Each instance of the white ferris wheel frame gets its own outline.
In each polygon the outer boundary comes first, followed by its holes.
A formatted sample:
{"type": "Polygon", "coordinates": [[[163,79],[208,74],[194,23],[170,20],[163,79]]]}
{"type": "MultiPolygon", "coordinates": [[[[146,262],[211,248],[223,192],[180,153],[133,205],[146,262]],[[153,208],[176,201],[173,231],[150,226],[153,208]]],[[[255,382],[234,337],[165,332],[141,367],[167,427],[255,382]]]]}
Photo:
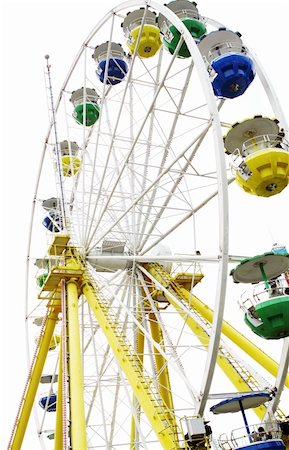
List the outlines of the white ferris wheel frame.
{"type": "MultiPolygon", "coordinates": [[[[221,126],[216,100],[206,66],[194,40],[181,20],[171,11],[163,5],[153,0],[130,0],[115,7],[101,19],[89,35],[82,45],[72,65],[64,82],[55,106],[56,111],[61,101],[63,92],[83,51],[92,38],[110,17],[126,8],[148,6],[163,14],[180,32],[192,56],[199,79],[202,85],[211,119],[211,125],[213,130],[218,190],[219,225],[219,254],[214,256],[192,257],[191,261],[215,261],[218,265],[218,278],[214,306],[214,317],[204,373],[203,382],[196,408],[196,414],[203,414],[208,397],[215,367],[220,341],[225,302],[228,271],[228,263],[239,258],[228,255],[229,240],[229,230],[228,219],[229,215],[228,204],[228,184],[225,163],[225,159],[221,126]]],[[[287,134],[288,132],[285,116],[281,108],[274,90],[254,52],[249,52],[256,66],[256,71],[267,94],[273,110],[287,134]]],[[[285,339],[280,363],[280,367],[276,381],[276,385],[281,392],[283,386],[288,365],[289,353],[289,339],[285,339]]],[[[35,205],[45,152],[44,146],[36,185],[32,210],[28,247],[26,293],[26,298],[28,294],[29,265],[30,251],[35,205]]],[[[207,18],[210,24],[221,27],[220,23],[207,18]]],[[[49,136],[54,123],[50,123],[45,142],[49,136]]],[[[279,399],[276,395],[272,409],[276,409],[279,399]]],[[[139,257],[138,261],[149,261],[145,255],[139,257]]],[[[164,257],[165,261],[170,258],[164,257]]]]}

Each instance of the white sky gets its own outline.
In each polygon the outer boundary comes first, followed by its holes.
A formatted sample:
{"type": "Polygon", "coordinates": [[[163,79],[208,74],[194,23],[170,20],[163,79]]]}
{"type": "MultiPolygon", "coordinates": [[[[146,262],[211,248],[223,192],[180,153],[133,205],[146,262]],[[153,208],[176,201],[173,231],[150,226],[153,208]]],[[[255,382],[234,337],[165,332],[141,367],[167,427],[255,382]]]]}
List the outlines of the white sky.
{"type": "MultiPolygon", "coordinates": [[[[1,198],[2,212],[1,229],[3,225],[1,244],[3,269],[1,273],[3,286],[1,298],[1,395],[0,448],[5,446],[24,386],[26,373],[24,315],[24,280],[30,212],[40,157],[48,124],[47,104],[44,80],[44,55],[48,53],[51,59],[54,92],[55,98],[73,60],[83,41],[97,22],[116,4],[116,0],[96,1],[81,0],[77,1],[62,0],[12,1],[1,2],[1,78],[2,118],[1,122],[2,148],[1,198]]],[[[242,32],[244,43],[258,55],[274,86],[282,106],[288,118],[289,104],[288,82],[289,78],[288,64],[288,23],[289,17],[288,0],[244,0],[237,2],[230,0],[198,0],[200,14],[220,21],[233,30],[242,32]]],[[[281,228],[279,234],[274,228],[274,239],[289,244],[288,229],[282,225],[288,222],[288,189],[275,204],[271,202],[267,221],[273,224],[272,217],[278,217],[277,226],[281,228]]],[[[32,442],[23,446],[24,450],[37,450],[32,442]]],[[[250,249],[252,255],[267,250],[258,247],[250,249]]],[[[258,224],[251,223],[253,231],[258,233],[258,224]]]]}

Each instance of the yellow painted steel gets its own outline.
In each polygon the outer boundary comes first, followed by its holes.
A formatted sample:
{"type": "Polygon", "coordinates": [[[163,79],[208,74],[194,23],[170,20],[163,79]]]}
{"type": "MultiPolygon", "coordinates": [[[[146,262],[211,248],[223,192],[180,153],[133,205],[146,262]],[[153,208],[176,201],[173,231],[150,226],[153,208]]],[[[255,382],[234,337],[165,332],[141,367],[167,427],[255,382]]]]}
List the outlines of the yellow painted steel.
{"type": "MultiPolygon", "coordinates": [[[[227,337],[246,353],[263,367],[276,378],[278,371],[278,364],[269,356],[238,331],[226,321],[223,321],[222,328],[222,333],[227,337]]],[[[183,300],[185,300],[190,307],[193,305],[193,308],[204,318],[211,324],[213,320],[213,311],[205,304],[195,296],[180,286],[178,286],[179,291],[183,300]]],[[[146,267],[153,276],[167,288],[170,284],[173,286],[172,280],[169,274],[166,273],[166,280],[164,280],[160,274],[165,270],[157,264],[152,265],[146,265],[146,267]]],[[[289,388],[289,374],[286,378],[285,386],[289,388]]]]}
{"type": "Polygon", "coordinates": [[[273,148],[255,152],[248,156],[244,161],[252,174],[246,181],[237,171],[236,174],[236,183],[240,186],[248,193],[259,196],[268,197],[280,193],[287,185],[289,181],[289,154],[287,151],[280,149],[273,148]],[[274,188],[269,188],[274,185],[274,188]]]}
{"type": "MultiPolygon", "coordinates": [[[[227,337],[246,353],[263,367],[271,374],[275,377],[277,376],[278,368],[278,364],[274,360],[258,347],[238,331],[226,321],[223,321],[222,328],[222,333],[227,337]]],[[[185,301],[189,304],[193,303],[195,309],[207,320],[212,324],[213,318],[213,312],[211,309],[195,296],[192,298],[190,293],[184,289],[181,288],[182,292],[182,296],[185,301]]],[[[289,388],[289,376],[287,374],[285,386],[289,388]]]]}
{"type": "Polygon", "coordinates": [[[140,368],[141,363],[138,357],[117,326],[115,319],[111,315],[109,305],[95,285],[93,287],[89,282],[85,282],[82,288],[89,305],[105,335],[108,342],[135,395],[139,402],[164,450],[178,450],[180,447],[177,437],[177,432],[174,417],[161,399],[157,398],[152,388],[152,381],[148,376],[144,376],[140,368]]]}
{"type": "MultiPolygon", "coordinates": [[[[141,36],[139,42],[138,51],[138,55],[143,58],[148,58],[154,56],[160,48],[162,44],[160,37],[160,30],[157,26],[145,24],[143,27],[141,36]]],[[[127,44],[132,53],[134,53],[136,44],[138,40],[139,35],[141,26],[138,26],[131,31],[131,41],[127,41],[127,44]]]]}
{"type": "MultiPolygon", "coordinates": [[[[159,390],[161,396],[163,400],[166,404],[168,408],[172,411],[174,410],[172,394],[171,393],[171,388],[168,369],[167,362],[163,355],[153,346],[154,355],[156,367],[159,390]]],[[[163,348],[164,341],[162,331],[159,323],[158,323],[156,315],[153,313],[149,313],[149,320],[152,338],[163,348]]]]}
{"type": "Polygon", "coordinates": [[[42,332],[40,337],[36,356],[33,363],[26,388],[16,421],[11,440],[9,444],[8,448],[12,450],[19,450],[21,447],[35,398],[45,362],[49,349],[50,344],[58,317],[60,310],[60,303],[56,300],[51,302],[42,332]]]}
{"type": "MultiPolygon", "coordinates": [[[[246,383],[233,366],[220,352],[217,358],[217,363],[239,392],[245,392],[251,389],[248,383],[246,383]]],[[[187,315],[179,305],[168,295],[164,293],[169,302],[171,303],[185,321],[187,325],[192,331],[204,346],[204,347],[208,347],[209,341],[209,337],[205,330],[191,317],[187,315]]],[[[259,418],[263,418],[266,411],[266,409],[263,405],[254,409],[259,418]]],[[[152,273],[152,269],[149,270],[155,278],[161,281],[160,275],[156,272],[152,273]]],[[[191,309],[191,294],[187,291],[185,292],[190,295],[188,303],[191,309]]],[[[174,282],[174,286],[178,291],[182,288],[174,282]]],[[[178,297],[179,292],[174,292],[177,297],[178,297]]]]}
{"type": "MultiPolygon", "coordinates": [[[[139,417],[141,407],[147,418],[164,450],[176,450],[180,448],[179,439],[182,433],[177,426],[173,410],[173,399],[171,393],[169,375],[165,358],[153,347],[158,376],[159,392],[155,392],[151,378],[143,370],[144,336],[141,330],[137,330],[135,352],[127,341],[112,312],[106,300],[96,286],[92,285],[82,266],[71,258],[65,267],[60,268],[62,272],[67,270],[67,280],[68,334],[69,356],[71,431],[72,448],[83,450],[87,449],[83,390],[82,357],[79,331],[78,308],[79,280],[83,282],[82,289],[91,309],[104,333],[109,344],[134,393],[134,403],[139,417]]],[[[10,450],[20,450],[47,355],[61,307],[58,296],[47,304],[48,314],[39,340],[37,353],[33,363],[29,380],[19,411],[9,446],[10,450]]],[[[147,264],[146,268],[163,286],[194,309],[210,324],[213,319],[213,311],[200,300],[179,284],[158,264],[147,264]]],[[[223,321],[222,332],[238,346],[276,377],[278,368],[277,363],[241,334],[228,323],[223,321]]],[[[62,396],[62,371],[60,354],[56,419],[55,450],[63,450],[62,396]]],[[[248,384],[223,354],[221,349],[216,361],[239,391],[248,391],[248,384]]],[[[204,346],[208,345],[209,336],[195,320],[183,312],[181,308],[169,295],[163,292],[167,299],[185,320],[187,324],[196,335],[204,346]]],[[[149,319],[152,338],[160,345],[163,344],[162,330],[154,313],[150,312],[149,319]]],[[[132,421],[130,450],[135,450],[137,439],[137,427],[133,416],[132,421]]],[[[261,406],[255,410],[260,418],[264,416],[265,408],[261,406]]],[[[286,386],[289,387],[289,379],[287,375],[286,386]]]]}
{"type": "MultiPolygon", "coordinates": [[[[66,283],[67,299],[68,321],[69,362],[70,390],[70,408],[71,430],[71,441],[73,449],[87,450],[85,413],[84,406],[84,389],[83,382],[82,355],[80,341],[78,310],[78,283],[72,279],[66,283]]],[[[72,262],[68,265],[72,268],[76,268],[76,264],[72,262]]]]}
{"type": "Polygon", "coordinates": [[[61,338],[59,357],[58,381],[57,397],[56,410],[56,422],[55,433],[54,450],[63,450],[63,409],[62,382],[62,340],[61,338]]]}
{"type": "Polygon", "coordinates": [[[60,336],[58,335],[53,335],[53,336],[50,343],[49,350],[50,351],[55,350],[57,346],[60,342],[60,336]]]}
{"type": "Polygon", "coordinates": [[[202,280],[204,276],[204,274],[200,272],[199,273],[195,273],[179,272],[173,279],[173,281],[177,283],[186,289],[190,291],[193,284],[193,286],[194,286],[202,280]]]}
{"type": "MultiPolygon", "coordinates": [[[[217,363],[232,383],[236,388],[238,392],[246,392],[251,389],[248,383],[246,383],[234,367],[228,360],[228,359],[220,354],[217,357],[217,363]]],[[[208,348],[209,340],[209,336],[197,322],[193,318],[188,316],[171,298],[170,302],[175,308],[183,318],[188,326],[193,332],[204,346],[208,348]]],[[[266,408],[262,405],[254,409],[255,412],[261,420],[263,418],[266,411],[266,408]]]]}
{"type": "MultiPolygon", "coordinates": [[[[143,332],[138,328],[137,327],[136,334],[136,350],[140,363],[140,370],[142,371],[143,367],[144,351],[144,343],[145,341],[143,332]]],[[[131,430],[130,445],[130,450],[135,450],[137,449],[136,444],[137,441],[138,443],[137,434],[137,430],[135,418],[136,417],[132,416],[131,430]]],[[[139,420],[140,414],[140,405],[134,393],[133,400],[133,404],[135,408],[137,417],[137,420],[139,420]]],[[[138,320],[142,321],[141,320],[141,315],[139,310],[138,315],[138,320]]]]}
{"type": "Polygon", "coordinates": [[[66,248],[67,245],[70,239],[70,236],[66,234],[55,234],[55,235],[51,244],[48,249],[48,255],[55,256],[60,256],[66,248]]]}

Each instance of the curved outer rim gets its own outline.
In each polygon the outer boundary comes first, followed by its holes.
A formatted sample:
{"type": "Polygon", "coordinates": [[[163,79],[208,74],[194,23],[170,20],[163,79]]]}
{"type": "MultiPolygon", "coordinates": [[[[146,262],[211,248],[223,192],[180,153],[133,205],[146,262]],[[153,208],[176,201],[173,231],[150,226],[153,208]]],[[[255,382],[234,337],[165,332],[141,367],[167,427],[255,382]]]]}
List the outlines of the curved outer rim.
{"type": "MultiPolygon", "coordinates": [[[[267,92],[269,100],[276,117],[279,120],[280,124],[284,129],[285,135],[285,139],[288,141],[289,130],[285,115],[278,101],[277,95],[270,82],[257,56],[252,52],[249,53],[255,63],[256,71],[261,81],[265,91],[267,92]]],[[[265,415],[264,420],[270,418],[270,413],[275,413],[278,406],[280,400],[281,394],[284,388],[286,376],[287,375],[289,360],[289,339],[288,337],[284,339],[280,361],[278,372],[276,377],[276,381],[275,386],[278,392],[270,403],[265,415]]]]}
{"type": "Polygon", "coordinates": [[[288,142],[288,124],[284,113],[280,105],[278,100],[277,95],[271,83],[270,82],[268,77],[264,70],[264,69],[256,54],[249,49],[249,55],[255,63],[256,72],[259,77],[264,89],[268,96],[271,106],[276,117],[279,120],[281,128],[284,128],[285,138],[288,142]]]}
{"type": "MultiPolygon", "coordinates": [[[[212,379],[216,359],[220,336],[225,297],[227,277],[228,253],[228,198],[226,178],[225,163],[220,123],[214,95],[207,71],[201,56],[194,41],[180,19],[166,7],[154,1],[131,0],[123,3],[114,8],[108,13],[104,17],[95,27],[85,40],[75,58],[61,89],[55,108],[57,110],[61,100],[62,94],[85,47],[105,22],[114,14],[128,7],[148,5],[159,11],[169,19],[180,31],[193,57],[207,100],[208,107],[212,117],[213,132],[215,137],[215,148],[218,178],[219,200],[219,217],[220,231],[219,244],[220,248],[218,285],[215,303],[215,309],[212,338],[211,337],[204,376],[204,381],[200,398],[198,412],[202,415],[206,403],[212,379]]],[[[264,88],[268,94],[269,99],[273,110],[283,126],[285,123],[285,117],[280,107],[275,93],[259,62],[253,53],[250,53],[256,64],[257,71],[264,88]]],[[[26,281],[26,309],[27,307],[29,272],[29,261],[35,205],[41,173],[46,147],[46,143],[52,127],[51,122],[48,129],[42,154],[35,188],[32,208],[28,243],[26,281]]],[[[206,19],[208,23],[216,27],[223,26],[218,22],[210,19],[206,19]]],[[[28,329],[26,335],[28,350],[28,329]]]]}
{"type": "Polygon", "coordinates": [[[289,359],[289,336],[283,340],[283,344],[279,368],[276,378],[275,386],[276,390],[275,394],[267,409],[264,417],[264,421],[270,420],[272,414],[276,412],[284,387],[286,379],[288,369],[289,359]]]}

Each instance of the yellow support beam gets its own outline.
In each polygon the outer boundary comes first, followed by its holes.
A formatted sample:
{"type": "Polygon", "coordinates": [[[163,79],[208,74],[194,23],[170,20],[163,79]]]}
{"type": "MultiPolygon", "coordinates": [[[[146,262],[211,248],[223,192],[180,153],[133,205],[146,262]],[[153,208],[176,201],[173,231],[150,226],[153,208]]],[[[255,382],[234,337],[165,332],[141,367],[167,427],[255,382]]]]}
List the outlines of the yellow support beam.
{"type": "MultiPolygon", "coordinates": [[[[210,317],[212,321],[212,315],[202,314],[209,309],[206,305],[177,283],[175,281],[161,266],[155,264],[145,266],[154,278],[161,283],[176,297],[186,301],[190,309],[194,309],[196,301],[199,307],[195,309],[209,322],[210,317]],[[203,308],[200,308],[202,304],[203,308]]],[[[234,367],[226,357],[226,354],[222,355],[223,350],[221,347],[216,362],[239,392],[245,392],[252,389],[250,384],[250,380],[252,383],[252,377],[248,372],[247,379],[242,378],[238,371],[238,369],[234,367]]],[[[209,337],[203,328],[199,326],[197,322],[191,317],[187,315],[179,305],[165,291],[164,294],[167,299],[183,318],[189,327],[205,347],[207,347],[209,343],[209,337]]],[[[262,420],[267,409],[262,405],[254,409],[256,415],[262,420]]],[[[226,332],[230,331],[232,335],[232,328],[237,335],[237,330],[234,330],[227,322],[223,322],[226,332]]],[[[244,340],[253,346],[251,342],[241,335],[244,340]]]]}
{"type": "MultiPolygon", "coordinates": [[[[83,380],[82,357],[80,341],[78,310],[78,283],[72,279],[66,283],[68,318],[68,332],[69,352],[70,402],[71,435],[72,449],[77,449],[86,450],[87,448],[85,412],[84,407],[84,391],[83,380]]],[[[77,263],[72,262],[68,265],[73,265],[77,263]]]]}
{"type": "MultiPolygon", "coordinates": [[[[262,350],[254,344],[226,321],[224,319],[222,326],[222,333],[235,344],[271,374],[275,377],[277,376],[279,366],[276,361],[275,361],[262,350]]],[[[189,304],[193,304],[193,306],[208,322],[212,323],[213,319],[213,311],[206,305],[200,300],[196,297],[191,295],[189,292],[182,288],[181,287],[182,298],[189,304]]],[[[289,375],[287,374],[285,385],[289,388],[289,375]]]]}
{"type": "Polygon", "coordinates": [[[67,247],[67,245],[70,239],[70,236],[68,235],[56,234],[55,233],[53,241],[49,248],[48,249],[48,255],[53,256],[60,256],[67,247]]]}
{"type": "MultiPolygon", "coordinates": [[[[137,327],[136,334],[136,352],[140,362],[140,367],[141,373],[143,369],[144,349],[144,343],[145,341],[143,332],[138,328],[137,327]]],[[[137,436],[137,432],[136,421],[134,416],[132,416],[131,430],[130,443],[130,450],[136,450],[136,442],[138,442],[137,436]]],[[[134,406],[136,410],[137,420],[139,420],[140,414],[140,405],[134,393],[133,398],[133,406],[134,406]]],[[[141,320],[141,315],[139,310],[138,312],[138,320],[142,321],[141,320]]]]}
{"type": "MultiPolygon", "coordinates": [[[[262,350],[254,344],[227,322],[223,320],[222,329],[222,333],[241,349],[257,362],[271,374],[276,378],[278,371],[278,364],[262,350]]],[[[181,298],[186,301],[190,308],[192,307],[210,323],[213,323],[213,311],[204,303],[185,289],[173,282],[172,278],[167,272],[164,286],[171,287],[173,290],[175,286],[180,294],[181,298]]],[[[161,274],[164,273],[164,269],[157,264],[151,265],[147,264],[145,267],[158,281],[164,283],[164,279],[161,274]]],[[[289,373],[286,378],[285,386],[289,388],[289,373]]]]}
{"type": "MultiPolygon", "coordinates": [[[[228,360],[223,356],[219,354],[217,358],[217,363],[232,383],[236,388],[238,392],[246,392],[251,389],[249,385],[242,379],[238,372],[228,360]]],[[[191,317],[184,313],[182,309],[171,299],[170,302],[184,319],[187,325],[197,337],[204,347],[208,347],[209,341],[209,336],[197,322],[191,317]]],[[[262,405],[260,406],[254,409],[254,411],[261,420],[263,418],[266,411],[266,408],[262,405]]]]}
{"type": "Polygon", "coordinates": [[[140,368],[141,362],[118,328],[114,318],[112,318],[108,303],[101,295],[96,286],[92,286],[89,281],[82,286],[83,292],[88,302],[92,312],[93,312],[115,356],[143,410],[164,450],[179,450],[180,447],[177,436],[177,431],[175,425],[175,418],[162,401],[163,400],[157,398],[152,388],[151,380],[148,376],[144,377],[140,368]]]}
{"type": "MultiPolygon", "coordinates": [[[[172,411],[174,410],[173,401],[169,376],[169,373],[166,359],[164,357],[154,346],[153,348],[155,361],[159,388],[160,394],[167,407],[172,411]]],[[[159,323],[155,314],[153,313],[149,313],[149,320],[152,338],[163,348],[164,341],[162,331],[159,323]]]]}
{"type": "Polygon", "coordinates": [[[56,410],[56,424],[55,431],[54,450],[63,450],[63,406],[62,383],[62,337],[61,340],[59,356],[58,381],[57,397],[56,410]]]}
{"type": "Polygon", "coordinates": [[[7,449],[18,450],[21,448],[27,426],[39,384],[43,369],[49,349],[60,310],[59,301],[56,300],[51,302],[39,340],[38,345],[37,352],[33,361],[26,388],[22,400],[16,420],[11,439],[7,449]]]}
{"type": "MultiPolygon", "coordinates": [[[[244,381],[237,371],[227,359],[223,356],[219,354],[217,358],[217,363],[239,392],[245,392],[250,390],[250,386],[244,381]]],[[[192,331],[204,346],[204,347],[208,347],[209,341],[209,337],[205,330],[191,317],[187,315],[179,305],[169,296],[166,293],[165,295],[168,300],[174,307],[185,321],[187,325],[192,331]]],[[[255,411],[259,418],[263,418],[264,414],[266,410],[264,406],[257,407],[255,411]]],[[[175,292],[175,296],[179,295],[175,292]]]]}

